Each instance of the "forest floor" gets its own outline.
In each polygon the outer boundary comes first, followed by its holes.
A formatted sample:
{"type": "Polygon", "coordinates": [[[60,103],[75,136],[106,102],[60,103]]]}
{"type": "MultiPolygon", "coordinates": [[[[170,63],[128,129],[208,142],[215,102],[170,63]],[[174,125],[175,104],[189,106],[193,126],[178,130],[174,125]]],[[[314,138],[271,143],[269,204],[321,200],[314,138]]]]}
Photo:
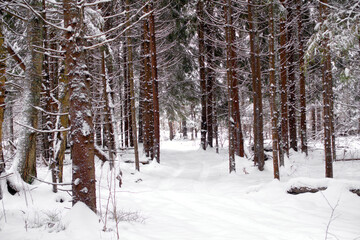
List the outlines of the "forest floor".
{"type": "MultiPolygon", "coordinates": [[[[360,197],[348,190],[354,188],[360,188],[360,161],[340,161],[334,163],[334,179],[324,179],[325,168],[322,149],[314,144],[307,157],[300,153],[292,152],[281,169],[281,181],[273,180],[272,160],[267,161],[263,172],[259,172],[250,160],[243,158],[236,158],[236,173],[229,174],[227,151],[223,148],[218,155],[213,148],[206,151],[200,150],[198,141],[182,140],[162,141],[161,150],[161,165],[154,162],[147,165],[141,165],[141,172],[135,172],[133,163],[123,163],[132,158],[131,152],[122,155],[120,164],[123,174],[123,186],[119,189],[116,177],[117,170],[110,172],[107,164],[101,167],[101,163],[97,160],[97,197],[98,215],[94,214],[83,205],[78,204],[71,208],[71,197],[67,191],[51,192],[51,185],[39,182],[28,186],[22,186],[27,190],[13,196],[6,192],[0,204],[0,240],[97,240],[101,239],[144,240],[186,240],[291,239],[360,239],[360,197]],[[295,195],[288,194],[287,190],[295,186],[319,187],[326,186],[326,190],[320,192],[295,195]]],[[[349,152],[355,153],[360,150],[360,137],[338,143],[341,148],[337,154],[345,158],[349,152]]],[[[38,170],[38,178],[50,181],[51,175],[45,166],[38,170]]],[[[65,167],[65,182],[71,182],[71,164],[65,167]]],[[[71,186],[59,186],[63,191],[71,186]]]]}

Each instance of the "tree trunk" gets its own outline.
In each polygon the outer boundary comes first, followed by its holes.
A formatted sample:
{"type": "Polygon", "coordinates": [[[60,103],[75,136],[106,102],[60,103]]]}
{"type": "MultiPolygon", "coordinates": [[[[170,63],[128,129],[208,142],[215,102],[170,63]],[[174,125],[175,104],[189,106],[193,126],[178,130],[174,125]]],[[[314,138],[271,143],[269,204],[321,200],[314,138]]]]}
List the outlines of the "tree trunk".
{"type": "Polygon", "coordinates": [[[317,132],[318,133],[322,131],[322,115],[323,115],[322,111],[321,106],[318,106],[316,112],[317,117],[316,118],[317,122],[316,126],[317,132]]]}
{"type": "MultiPolygon", "coordinates": [[[[120,143],[121,147],[125,147],[124,138],[124,111],[123,104],[120,104],[120,143]]],[[[120,82],[119,87],[119,98],[121,102],[125,102],[123,100],[124,93],[123,95],[122,89],[122,85],[120,82]]]]}
{"type": "Polygon", "coordinates": [[[199,64],[200,85],[201,95],[201,145],[203,150],[206,150],[207,144],[206,145],[207,123],[207,114],[206,89],[205,58],[205,50],[204,27],[204,4],[202,0],[198,0],[197,5],[197,14],[198,24],[197,28],[198,36],[199,60],[198,58],[199,64]]]}
{"type": "Polygon", "coordinates": [[[256,35],[256,27],[254,26],[252,4],[252,0],[248,0],[248,17],[250,36],[250,57],[252,76],[253,97],[254,119],[253,117],[254,123],[254,163],[257,164],[260,171],[264,170],[264,158],[263,135],[263,127],[262,104],[261,79],[260,58],[259,53],[259,49],[256,43],[255,37],[256,35]]]}
{"type": "Polygon", "coordinates": [[[157,162],[160,163],[160,130],[159,107],[158,84],[157,61],[157,53],[156,46],[155,29],[154,10],[153,5],[156,0],[152,0],[149,5],[149,10],[150,14],[149,19],[150,46],[151,66],[151,73],[152,83],[153,95],[154,117],[154,156],[157,162]]]}
{"type": "MultiPolygon", "coordinates": [[[[333,178],[333,169],[332,164],[333,160],[332,151],[332,145],[331,141],[332,137],[331,128],[331,115],[332,117],[331,109],[332,111],[331,104],[331,91],[332,93],[331,86],[332,88],[331,80],[332,82],[331,75],[331,67],[330,54],[328,46],[328,40],[329,42],[328,36],[324,36],[325,39],[322,41],[323,53],[323,78],[322,76],[323,84],[323,112],[324,139],[325,161],[325,166],[326,170],[325,176],[329,178],[333,178]]],[[[325,26],[325,22],[327,18],[328,12],[327,4],[327,0],[321,0],[319,9],[322,26],[322,30],[326,33],[327,27],[325,26]]]]}
{"type": "Polygon", "coordinates": [[[125,138],[124,136],[125,147],[129,147],[129,113],[129,99],[128,94],[129,96],[128,87],[128,69],[127,50],[127,46],[126,42],[124,42],[123,55],[123,61],[124,81],[124,113],[123,117],[124,121],[124,132],[125,138]]]}
{"type": "Polygon", "coordinates": [[[174,138],[174,135],[173,122],[169,120],[168,122],[169,126],[169,133],[170,135],[169,136],[171,142],[174,138]]]}
{"type": "Polygon", "coordinates": [[[112,89],[109,85],[108,72],[110,71],[106,71],[106,67],[105,60],[106,58],[110,58],[112,56],[105,56],[106,52],[103,48],[101,51],[101,67],[102,71],[101,76],[102,74],[103,97],[105,101],[104,106],[104,125],[103,123],[104,134],[103,134],[107,144],[110,169],[114,168],[114,163],[116,156],[116,148],[114,135],[114,131],[112,123],[112,119],[110,105],[111,98],[108,89],[112,89]]]}
{"type": "MultiPolygon", "coordinates": [[[[55,128],[56,122],[56,118],[50,114],[56,112],[55,103],[52,98],[51,92],[54,88],[54,84],[55,78],[50,78],[50,68],[54,63],[50,61],[50,57],[46,54],[44,54],[43,69],[43,78],[42,91],[44,95],[43,98],[43,107],[45,111],[41,113],[42,115],[42,120],[43,128],[50,131],[55,128]]],[[[43,143],[43,153],[45,161],[48,162],[51,170],[52,179],[53,185],[53,192],[56,193],[57,191],[57,173],[58,171],[56,161],[54,155],[54,142],[55,134],[53,133],[45,132],[42,139],[43,143]]],[[[46,5],[45,0],[42,0],[42,18],[46,21],[42,21],[43,41],[43,45],[44,49],[49,49],[48,38],[48,34],[46,20],[47,19],[46,12],[46,5]]]]}
{"type": "Polygon", "coordinates": [[[135,157],[135,167],[137,171],[140,171],[139,157],[138,150],[137,129],[136,115],[135,98],[134,82],[133,63],[133,54],[131,34],[130,27],[130,13],[129,0],[126,0],[126,11],[127,25],[128,29],[126,32],[127,37],[128,55],[128,66],[129,78],[130,98],[131,112],[131,116],[132,136],[134,149],[135,157]]]}
{"type": "Polygon", "coordinates": [[[234,69],[233,60],[234,54],[232,53],[233,49],[232,34],[232,11],[231,0],[224,0],[225,24],[226,48],[226,59],[227,75],[226,73],[227,78],[228,98],[228,120],[229,128],[228,132],[229,138],[229,172],[236,172],[235,157],[235,150],[237,141],[236,140],[236,114],[235,116],[236,110],[236,104],[233,102],[237,100],[233,98],[233,91],[234,83],[233,85],[235,74],[233,74],[234,69]]]}
{"type": "MultiPolygon", "coordinates": [[[[4,36],[2,30],[2,21],[0,21],[0,176],[5,170],[5,163],[2,144],[3,141],[2,134],[3,125],[5,108],[5,89],[6,75],[5,77],[6,71],[6,50],[4,42],[4,36]]],[[[0,201],[2,198],[2,194],[1,183],[0,186],[0,201]]],[[[0,12],[0,17],[2,17],[1,13],[0,12]]]]}
{"type": "Polygon", "coordinates": [[[312,135],[312,139],[315,139],[316,135],[316,127],[317,123],[316,116],[316,108],[317,107],[313,106],[311,108],[311,118],[312,122],[311,127],[312,125],[311,129],[312,135]]]}
{"type": "Polygon", "coordinates": [[[276,101],[276,90],[275,67],[275,45],[274,41],[275,37],[274,20],[274,1],[272,0],[269,6],[269,29],[270,33],[269,44],[269,69],[270,91],[270,105],[271,121],[272,143],[273,164],[274,172],[274,178],[280,179],[279,167],[278,150],[278,144],[279,140],[278,133],[278,119],[276,101]]]}
{"type": "MultiPolygon", "coordinates": [[[[244,157],[244,141],[243,137],[241,120],[240,116],[239,93],[238,85],[238,81],[236,72],[236,68],[237,66],[236,62],[235,39],[235,30],[233,26],[232,25],[232,17],[231,20],[230,30],[231,44],[231,54],[230,52],[231,58],[231,75],[232,73],[231,81],[232,79],[231,86],[231,97],[233,100],[233,119],[235,119],[235,131],[236,135],[235,136],[236,142],[235,148],[236,146],[236,154],[241,157],[244,157]]],[[[231,11],[230,10],[232,16],[232,9],[231,11]]]]}
{"type": "Polygon", "coordinates": [[[301,0],[297,0],[297,6],[298,24],[298,28],[299,56],[299,60],[300,82],[300,129],[301,147],[301,151],[307,155],[308,155],[307,142],[307,128],[306,111],[306,93],[305,89],[306,83],[305,74],[304,53],[303,42],[302,33],[303,35],[302,18],[302,2],[301,0]]]}
{"type": "MultiPolygon", "coordinates": [[[[144,63],[143,61],[144,67],[144,109],[143,113],[144,117],[143,116],[144,126],[144,150],[147,157],[154,158],[153,143],[154,127],[153,122],[154,124],[154,116],[152,100],[152,84],[151,77],[150,46],[149,23],[148,17],[143,20],[143,33],[144,63]]],[[[148,14],[148,4],[144,8],[144,14],[148,14]]]]}
{"type": "MultiPolygon", "coordinates": [[[[25,86],[28,87],[28,91],[30,91],[26,97],[26,102],[27,106],[25,112],[26,116],[26,120],[25,124],[35,129],[38,129],[38,112],[35,107],[40,106],[40,97],[42,78],[42,74],[43,54],[36,50],[34,46],[42,46],[42,31],[41,20],[36,16],[30,17],[27,32],[28,41],[29,45],[30,57],[29,63],[26,67],[26,80],[25,86]]],[[[33,177],[37,177],[36,168],[36,148],[37,143],[36,138],[37,133],[27,128],[25,130],[25,137],[20,150],[21,158],[20,172],[23,180],[28,183],[32,183],[33,177]]],[[[35,0],[30,3],[33,8],[39,12],[41,9],[41,2],[35,0]]]]}
{"type": "Polygon", "coordinates": [[[288,0],[287,7],[288,12],[287,21],[287,55],[288,83],[289,87],[288,98],[288,111],[289,125],[290,147],[295,151],[297,151],[297,134],[296,111],[296,95],[295,64],[294,60],[295,56],[295,38],[294,29],[292,21],[296,16],[293,8],[294,4],[288,0]]]}
{"type": "MultiPolygon", "coordinates": [[[[207,72],[206,90],[207,94],[207,103],[206,101],[207,110],[206,115],[207,113],[207,124],[206,122],[207,128],[207,143],[212,149],[213,145],[213,88],[215,77],[213,61],[214,55],[214,50],[212,46],[210,46],[210,43],[207,43],[207,65],[208,63],[207,72]]],[[[209,35],[211,34],[209,31],[209,35]]],[[[209,28],[208,26],[207,29],[209,28]]]]}
{"type": "MultiPolygon", "coordinates": [[[[286,47],[287,43],[286,30],[286,17],[285,13],[281,12],[280,23],[280,68],[281,90],[281,142],[280,144],[283,152],[286,152],[287,156],[289,154],[288,133],[288,102],[287,79],[287,60],[286,47]]],[[[285,0],[280,0],[285,9],[285,0]]]]}
{"type": "Polygon", "coordinates": [[[185,117],[182,121],[182,127],[183,137],[184,139],[188,139],[187,131],[188,131],[187,127],[187,123],[185,117]]]}
{"type": "Polygon", "coordinates": [[[67,31],[65,37],[66,41],[65,46],[65,74],[69,81],[70,85],[70,102],[69,113],[71,125],[70,135],[71,139],[72,177],[72,187],[73,205],[79,201],[85,203],[92,211],[96,212],[95,170],[94,161],[94,129],[92,119],[90,100],[90,76],[84,74],[87,70],[85,63],[85,57],[83,45],[85,46],[83,37],[84,33],[84,25],[83,21],[84,13],[84,4],[80,5],[74,0],[63,0],[64,12],[64,27],[73,29],[71,31],[67,31]]]}
{"type": "MultiPolygon", "coordinates": [[[[214,86],[216,74],[215,73],[215,69],[216,67],[214,63],[215,55],[215,50],[212,42],[211,37],[214,33],[214,27],[210,24],[206,24],[202,23],[204,26],[204,33],[207,37],[204,41],[206,53],[206,59],[204,60],[207,63],[206,68],[206,107],[207,107],[206,111],[207,141],[207,146],[213,147],[214,130],[213,119],[214,112],[213,111],[214,86]]],[[[205,6],[208,14],[213,15],[214,7],[212,1],[205,1],[205,6]]],[[[203,18],[203,13],[201,13],[201,14],[203,18]]]]}
{"type": "Polygon", "coordinates": [[[219,144],[218,139],[219,141],[218,125],[217,107],[217,104],[216,95],[213,103],[214,107],[213,106],[214,112],[214,127],[215,143],[216,153],[219,153],[219,144]]]}

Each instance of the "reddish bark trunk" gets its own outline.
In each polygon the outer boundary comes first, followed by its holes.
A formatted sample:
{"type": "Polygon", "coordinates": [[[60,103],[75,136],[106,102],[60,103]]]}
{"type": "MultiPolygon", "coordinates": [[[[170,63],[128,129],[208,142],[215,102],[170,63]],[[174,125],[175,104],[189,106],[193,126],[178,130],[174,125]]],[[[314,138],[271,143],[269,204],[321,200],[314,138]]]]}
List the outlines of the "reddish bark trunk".
{"type": "Polygon", "coordinates": [[[160,163],[160,129],[159,110],[158,81],[157,60],[156,39],[155,32],[154,5],[155,0],[154,0],[149,3],[149,10],[150,14],[149,19],[149,24],[150,46],[151,71],[152,86],[153,94],[154,124],[154,142],[153,146],[154,152],[154,156],[157,162],[160,163]]]}
{"type": "Polygon", "coordinates": [[[304,53],[303,40],[302,36],[303,32],[302,21],[302,2],[301,0],[297,0],[297,4],[298,26],[298,31],[299,53],[299,60],[300,82],[300,129],[301,147],[301,151],[307,154],[308,154],[307,143],[307,127],[306,121],[307,123],[306,116],[306,93],[305,89],[306,83],[305,74],[304,53]]]}
{"type": "Polygon", "coordinates": [[[65,74],[70,83],[70,107],[69,111],[71,126],[71,147],[72,169],[72,185],[73,205],[79,201],[83,202],[92,210],[96,212],[95,170],[94,163],[94,134],[89,94],[90,76],[85,75],[86,70],[83,48],[84,44],[83,35],[83,6],[79,6],[76,0],[64,0],[64,28],[71,27],[72,31],[67,31],[65,35],[66,42],[65,47],[65,74]]]}
{"type": "Polygon", "coordinates": [[[201,145],[204,151],[205,149],[206,151],[207,143],[206,145],[207,125],[207,113],[206,90],[205,59],[205,50],[204,27],[204,4],[202,0],[197,1],[197,12],[198,24],[197,28],[198,36],[199,60],[198,58],[199,64],[200,85],[201,95],[201,145]]]}
{"type": "MultiPolygon", "coordinates": [[[[282,151],[287,153],[287,155],[289,154],[288,133],[288,102],[287,79],[287,71],[286,67],[287,63],[286,44],[287,44],[286,29],[286,16],[281,12],[280,23],[280,68],[281,90],[281,141],[280,145],[282,149],[282,151]]],[[[285,0],[281,0],[281,2],[284,6],[285,0]]],[[[279,164],[284,165],[283,160],[279,164]]]]}

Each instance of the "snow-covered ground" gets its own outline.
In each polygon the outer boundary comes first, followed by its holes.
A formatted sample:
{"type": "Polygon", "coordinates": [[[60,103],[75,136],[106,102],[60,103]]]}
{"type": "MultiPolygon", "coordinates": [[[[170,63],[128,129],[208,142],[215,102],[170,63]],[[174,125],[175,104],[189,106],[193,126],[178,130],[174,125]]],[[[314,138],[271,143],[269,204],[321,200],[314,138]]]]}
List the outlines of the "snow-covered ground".
{"type": "MultiPolygon", "coordinates": [[[[120,189],[116,180],[117,170],[111,174],[108,170],[108,166],[97,163],[97,195],[98,215],[94,214],[83,205],[78,203],[72,210],[69,193],[62,191],[56,194],[52,193],[50,185],[38,182],[30,186],[23,186],[28,190],[14,196],[6,193],[0,207],[0,240],[90,240],[94,239],[151,240],[212,240],[243,239],[328,239],[360,239],[360,197],[348,190],[352,188],[360,188],[360,161],[334,162],[334,179],[324,179],[323,149],[313,148],[308,157],[293,151],[281,171],[281,181],[273,180],[272,162],[267,160],[264,172],[259,172],[248,159],[238,158],[236,162],[237,173],[228,174],[228,159],[226,150],[221,150],[220,154],[216,154],[214,150],[202,151],[196,141],[162,141],[161,150],[161,165],[155,162],[141,166],[141,172],[135,172],[133,164],[120,163],[123,174],[123,185],[120,189]],[[327,186],[326,191],[293,195],[287,193],[289,187],[298,186],[327,186]]],[[[45,167],[39,170],[39,178],[51,181],[50,173],[45,167]]],[[[70,182],[71,170],[69,164],[65,170],[65,182],[70,182]]],[[[122,156],[122,161],[133,158],[130,153],[122,156]]],[[[69,189],[69,186],[58,186],[62,189],[69,189]]]]}

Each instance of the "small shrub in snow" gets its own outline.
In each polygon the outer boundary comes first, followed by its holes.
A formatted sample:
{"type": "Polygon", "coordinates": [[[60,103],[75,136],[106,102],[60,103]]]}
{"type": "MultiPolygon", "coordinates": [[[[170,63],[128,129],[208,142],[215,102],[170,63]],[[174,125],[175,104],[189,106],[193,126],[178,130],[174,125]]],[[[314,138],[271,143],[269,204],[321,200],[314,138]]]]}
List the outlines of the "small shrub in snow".
{"type": "Polygon", "coordinates": [[[24,215],[23,216],[24,222],[24,226],[26,230],[30,228],[41,228],[43,227],[51,232],[55,229],[53,229],[56,225],[56,231],[60,231],[64,229],[64,228],[60,226],[61,220],[61,213],[57,211],[53,211],[41,212],[33,211],[29,212],[21,211],[24,215]]]}
{"type": "Polygon", "coordinates": [[[145,223],[145,219],[146,220],[140,213],[136,211],[132,212],[133,211],[127,211],[120,210],[116,211],[116,213],[112,211],[111,214],[110,219],[115,220],[116,223],[122,222],[141,223],[145,223]]]}

